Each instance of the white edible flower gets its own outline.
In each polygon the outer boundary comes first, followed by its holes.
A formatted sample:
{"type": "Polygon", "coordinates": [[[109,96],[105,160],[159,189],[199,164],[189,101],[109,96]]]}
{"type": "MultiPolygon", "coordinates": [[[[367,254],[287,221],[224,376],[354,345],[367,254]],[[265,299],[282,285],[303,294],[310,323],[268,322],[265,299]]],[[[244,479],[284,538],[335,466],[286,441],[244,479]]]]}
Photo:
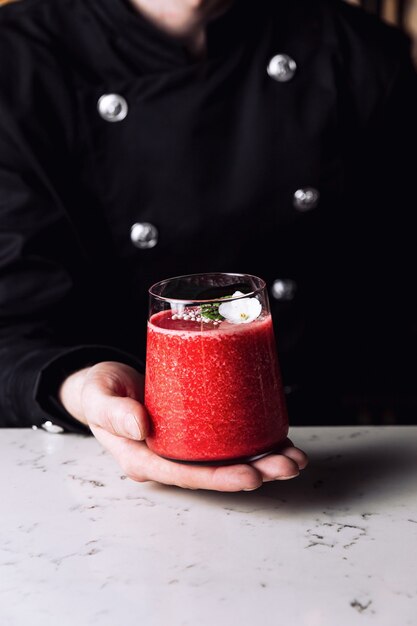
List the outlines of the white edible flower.
{"type": "MultiPolygon", "coordinates": [[[[238,300],[228,301],[219,305],[219,314],[231,323],[248,323],[258,318],[262,310],[262,306],[257,298],[242,298],[238,300]]],[[[233,298],[245,295],[241,292],[237,291],[231,297],[233,298]]]]}

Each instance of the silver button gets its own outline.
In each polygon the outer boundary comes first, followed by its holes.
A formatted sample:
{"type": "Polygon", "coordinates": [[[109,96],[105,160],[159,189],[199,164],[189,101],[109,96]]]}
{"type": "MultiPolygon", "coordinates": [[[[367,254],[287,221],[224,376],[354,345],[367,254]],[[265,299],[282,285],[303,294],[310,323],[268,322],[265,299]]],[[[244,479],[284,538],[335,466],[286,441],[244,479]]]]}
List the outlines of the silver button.
{"type": "Polygon", "coordinates": [[[41,426],[43,429],[49,433],[54,434],[59,434],[64,432],[64,428],[58,425],[54,424],[50,421],[45,421],[41,426]]]}
{"type": "Polygon", "coordinates": [[[98,101],[97,108],[100,115],[103,119],[109,122],[118,122],[123,120],[126,118],[128,111],[128,104],[124,97],[118,94],[105,94],[100,97],[98,101]]]}
{"type": "Polygon", "coordinates": [[[314,188],[302,188],[304,189],[299,189],[294,193],[293,200],[293,204],[295,208],[299,211],[308,211],[315,208],[319,201],[320,195],[319,191],[314,188]]]}
{"type": "Polygon", "coordinates": [[[270,77],[279,82],[287,82],[291,80],[295,74],[297,69],[296,61],[289,56],[285,54],[278,54],[271,58],[267,67],[267,72],[270,77]]]}
{"type": "Polygon", "coordinates": [[[153,224],[145,222],[140,222],[134,224],[131,228],[131,241],[137,248],[142,249],[148,249],[152,248],[157,245],[158,241],[158,230],[153,224]]]}
{"type": "Polygon", "coordinates": [[[289,301],[293,299],[297,290],[297,286],[294,280],[288,279],[278,279],[273,282],[271,289],[272,296],[277,300],[284,301],[289,301]]]}

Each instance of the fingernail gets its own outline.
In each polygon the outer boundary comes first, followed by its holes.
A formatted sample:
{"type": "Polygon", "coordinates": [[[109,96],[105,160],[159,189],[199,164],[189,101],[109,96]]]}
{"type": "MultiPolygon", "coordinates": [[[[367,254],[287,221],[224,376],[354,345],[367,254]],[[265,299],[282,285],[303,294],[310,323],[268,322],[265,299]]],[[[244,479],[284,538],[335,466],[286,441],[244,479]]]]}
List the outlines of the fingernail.
{"type": "Polygon", "coordinates": [[[279,476],[273,479],[276,480],[289,480],[294,478],[300,475],[300,472],[297,473],[289,476],[279,476]]]}
{"type": "Polygon", "coordinates": [[[138,423],[138,419],[132,414],[128,414],[125,419],[125,430],[129,437],[133,439],[140,440],[142,439],[142,433],[138,423]]]}
{"type": "Polygon", "coordinates": [[[243,491],[248,492],[256,490],[260,487],[259,486],[255,486],[257,487],[243,489],[243,491]]]}

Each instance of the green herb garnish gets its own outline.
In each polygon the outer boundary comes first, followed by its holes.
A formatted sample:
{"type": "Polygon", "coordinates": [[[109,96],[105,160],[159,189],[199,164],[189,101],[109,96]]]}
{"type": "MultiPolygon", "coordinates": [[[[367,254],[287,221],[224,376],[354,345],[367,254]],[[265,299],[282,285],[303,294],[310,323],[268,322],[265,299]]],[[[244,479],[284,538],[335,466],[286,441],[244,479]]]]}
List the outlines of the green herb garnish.
{"type": "Polygon", "coordinates": [[[220,303],[208,303],[210,304],[205,304],[201,306],[201,314],[202,318],[208,319],[213,321],[217,321],[219,322],[224,320],[225,318],[219,313],[219,309],[220,303]]]}

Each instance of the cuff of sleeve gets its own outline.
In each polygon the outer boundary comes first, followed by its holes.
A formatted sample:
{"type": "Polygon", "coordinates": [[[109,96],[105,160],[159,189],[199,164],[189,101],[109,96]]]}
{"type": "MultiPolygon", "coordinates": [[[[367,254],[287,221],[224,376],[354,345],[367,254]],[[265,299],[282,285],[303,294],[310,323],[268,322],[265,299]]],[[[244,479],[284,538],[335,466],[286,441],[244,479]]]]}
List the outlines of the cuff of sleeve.
{"type": "Polygon", "coordinates": [[[144,369],[143,361],[131,354],[110,346],[87,345],[73,348],[53,348],[45,351],[28,354],[16,369],[12,393],[18,414],[24,418],[25,423],[19,422],[24,426],[40,427],[48,421],[70,432],[85,434],[90,434],[89,428],[78,421],[68,413],[59,401],[58,396],[59,387],[65,378],[76,371],[103,361],[115,361],[124,363],[143,373],[144,369]]]}
{"type": "Polygon", "coordinates": [[[108,346],[89,345],[70,349],[49,360],[41,369],[35,382],[34,399],[43,414],[43,421],[48,420],[70,432],[90,434],[89,428],[78,421],[67,412],[58,399],[59,388],[65,378],[77,370],[105,361],[115,361],[124,363],[144,373],[144,367],[142,362],[134,356],[121,350],[108,346]]]}

